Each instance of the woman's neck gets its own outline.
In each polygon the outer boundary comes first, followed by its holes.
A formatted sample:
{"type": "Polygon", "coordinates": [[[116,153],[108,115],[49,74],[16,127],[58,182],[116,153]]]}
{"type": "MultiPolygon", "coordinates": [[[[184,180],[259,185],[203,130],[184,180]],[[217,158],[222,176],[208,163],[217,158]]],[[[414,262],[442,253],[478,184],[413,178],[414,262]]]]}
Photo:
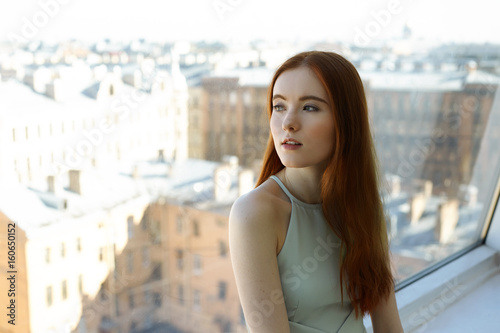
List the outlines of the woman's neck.
{"type": "Polygon", "coordinates": [[[286,167],[276,174],[281,180],[290,192],[298,199],[306,203],[316,204],[321,202],[321,184],[322,172],[318,171],[313,168],[286,168],[286,167]]]}

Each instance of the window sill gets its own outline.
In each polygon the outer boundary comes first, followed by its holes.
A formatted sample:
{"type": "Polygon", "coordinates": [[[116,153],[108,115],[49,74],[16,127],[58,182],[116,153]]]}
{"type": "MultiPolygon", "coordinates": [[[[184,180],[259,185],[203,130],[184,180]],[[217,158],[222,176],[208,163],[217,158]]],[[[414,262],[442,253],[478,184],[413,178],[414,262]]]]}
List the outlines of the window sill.
{"type": "MultiPolygon", "coordinates": [[[[469,303],[461,302],[463,298],[473,299],[483,292],[483,288],[477,288],[486,283],[495,285],[495,289],[500,289],[500,252],[486,245],[482,245],[426,276],[418,280],[401,290],[397,292],[396,296],[401,320],[406,333],[417,332],[430,332],[431,327],[440,327],[438,332],[445,332],[442,327],[449,328],[449,332],[456,332],[458,328],[450,323],[442,323],[450,315],[448,311],[453,311],[454,318],[466,318],[469,325],[477,324],[475,328],[490,324],[484,322],[484,317],[471,318],[467,312],[467,308],[482,306],[486,303],[469,303]]],[[[373,332],[369,315],[364,320],[367,332],[373,332]]],[[[495,309],[486,309],[491,312],[495,309]]],[[[479,331],[489,331],[485,329],[479,331]]]]}

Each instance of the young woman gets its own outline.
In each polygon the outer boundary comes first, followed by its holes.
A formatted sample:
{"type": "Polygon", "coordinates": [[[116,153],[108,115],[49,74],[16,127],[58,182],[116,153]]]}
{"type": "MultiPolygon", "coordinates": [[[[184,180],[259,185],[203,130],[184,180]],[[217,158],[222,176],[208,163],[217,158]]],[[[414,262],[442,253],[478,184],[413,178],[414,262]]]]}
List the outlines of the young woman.
{"type": "Polygon", "coordinates": [[[361,79],[352,64],[342,57],[333,53],[313,51],[301,53],[287,60],[275,73],[268,91],[268,109],[271,131],[262,171],[256,188],[236,201],[231,209],[229,230],[231,257],[241,303],[249,331],[277,333],[365,332],[362,317],[369,312],[375,333],[403,332],[396,304],[393,279],[391,273],[383,207],[379,194],[376,158],[369,127],[366,100],[361,79]]]}

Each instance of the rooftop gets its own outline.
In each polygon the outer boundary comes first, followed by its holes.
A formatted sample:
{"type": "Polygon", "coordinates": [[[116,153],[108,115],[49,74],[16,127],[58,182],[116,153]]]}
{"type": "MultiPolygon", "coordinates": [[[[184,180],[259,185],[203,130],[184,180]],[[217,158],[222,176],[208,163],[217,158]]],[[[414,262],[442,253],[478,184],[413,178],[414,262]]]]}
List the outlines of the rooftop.
{"type": "Polygon", "coordinates": [[[118,173],[92,169],[82,170],[80,175],[84,188],[82,195],[69,190],[69,178],[64,174],[59,176],[59,190],[55,193],[49,192],[46,183],[35,183],[25,186],[15,183],[6,184],[0,188],[0,210],[23,229],[29,237],[53,228],[68,227],[86,220],[97,214],[103,214],[114,207],[129,201],[136,200],[147,202],[153,202],[161,198],[175,204],[184,205],[221,213],[227,213],[230,207],[239,194],[238,185],[238,173],[241,168],[233,165],[194,159],[190,159],[180,162],[168,162],[147,161],[130,165],[122,165],[122,171],[118,173]],[[215,198],[215,190],[214,171],[222,165],[226,166],[221,179],[224,186],[219,197],[215,198]]]}

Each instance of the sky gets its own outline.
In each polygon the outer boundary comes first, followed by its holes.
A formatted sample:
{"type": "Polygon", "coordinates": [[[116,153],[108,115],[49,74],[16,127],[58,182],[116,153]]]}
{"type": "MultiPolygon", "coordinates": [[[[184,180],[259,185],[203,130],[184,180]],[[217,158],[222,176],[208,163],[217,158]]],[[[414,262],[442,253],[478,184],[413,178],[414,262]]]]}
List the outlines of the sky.
{"type": "Polygon", "coordinates": [[[329,0],[155,0],[24,0],[0,3],[0,40],[34,40],[61,41],[71,39],[94,41],[106,38],[125,41],[140,38],[157,41],[200,40],[242,41],[256,39],[283,40],[318,40],[355,42],[359,44],[401,36],[402,29],[405,24],[411,26],[415,37],[436,42],[459,42],[500,43],[500,21],[498,17],[500,2],[495,0],[454,1],[450,0],[329,0]]]}

